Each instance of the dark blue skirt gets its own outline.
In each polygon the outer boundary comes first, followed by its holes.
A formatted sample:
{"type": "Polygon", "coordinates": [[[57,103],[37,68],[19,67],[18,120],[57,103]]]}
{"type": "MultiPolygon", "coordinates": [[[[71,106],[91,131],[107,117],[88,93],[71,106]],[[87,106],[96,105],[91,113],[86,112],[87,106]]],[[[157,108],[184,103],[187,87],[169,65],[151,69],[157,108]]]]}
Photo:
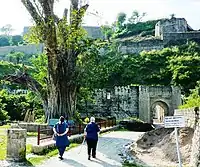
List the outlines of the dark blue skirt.
{"type": "Polygon", "coordinates": [[[69,147],[70,143],[68,138],[67,135],[63,135],[65,136],[57,136],[56,139],[56,146],[59,147],[69,147]]]}

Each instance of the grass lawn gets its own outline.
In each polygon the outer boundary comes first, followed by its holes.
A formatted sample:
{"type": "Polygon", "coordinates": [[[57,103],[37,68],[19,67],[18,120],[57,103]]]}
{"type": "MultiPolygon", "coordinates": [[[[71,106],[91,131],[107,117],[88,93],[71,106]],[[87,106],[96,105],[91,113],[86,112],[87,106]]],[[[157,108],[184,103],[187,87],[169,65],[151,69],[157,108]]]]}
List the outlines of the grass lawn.
{"type": "Polygon", "coordinates": [[[1,126],[0,125],[0,129],[7,129],[11,127],[11,125],[9,124],[1,126]]]}
{"type": "Polygon", "coordinates": [[[6,146],[7,144],[6,141],[7,143],[6,136],[0,135],[0,160],[4,160],[6,157],[6,146]]]}
{"type": "Polygon", "coordinates": [[[30,137],[37,137],[38,133],[36,132],[27,132],[27,136],[30,137]]]}

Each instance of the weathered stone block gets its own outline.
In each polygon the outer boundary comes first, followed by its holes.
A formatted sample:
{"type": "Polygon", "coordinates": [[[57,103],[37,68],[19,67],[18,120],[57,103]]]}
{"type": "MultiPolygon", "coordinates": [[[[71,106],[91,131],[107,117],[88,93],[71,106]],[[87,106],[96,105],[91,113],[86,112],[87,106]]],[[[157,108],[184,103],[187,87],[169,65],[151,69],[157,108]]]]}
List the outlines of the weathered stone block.
{"type": "Polygon", "coordinates": [[[24,129],[8,129],[7,132],[7,159],[13,161],[24,161],[26,158],[26,143],[27,131],[24,129]]]}

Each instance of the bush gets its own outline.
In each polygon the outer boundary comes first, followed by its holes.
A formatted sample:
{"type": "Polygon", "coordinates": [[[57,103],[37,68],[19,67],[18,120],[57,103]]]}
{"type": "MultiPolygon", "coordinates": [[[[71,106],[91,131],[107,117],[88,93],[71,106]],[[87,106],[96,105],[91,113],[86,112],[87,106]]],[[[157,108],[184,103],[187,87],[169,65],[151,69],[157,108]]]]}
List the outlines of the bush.
{"type": "Polygon", "coordinates": [[[198,81],[197,83],[197,87],[196,85],[195,89],[191,90],[191,94],[186,98],[185,102],[186,103],[178,107],[181,109],[194,107],[199,106],[200,106],[200,81],[198,81]]]}
{"type": "Polygon", "coordinates": [[[0,121],[3,121],[9,119],[8,113],[4,110],[5,108],[5,104],[1,102],[3,101],[0,99],[0,121]]]}
{"type": "Polygon", "coordinates": [[[0,121],[4,121],[9,119],[8,113],[4,110],[0,109],[0,121]]]}
{"type": "MultiPolygon", "coordinates": [[[[40,100],[36,98],[37,96],[32,94],[30,91],[28,94],[9,94],[6,90],[2,90],[1,92],[0,90],[0,99],[2,104],[4,104],[4,106],[3,110],[5,110],[10,118],[10,120],[12,120],[23,121],[26,113],[28,111],[34,111],[36,119],[41,118],[44,113],[43,108],[42,110],[42,105],[40,100]]],[[[2,108],[1,105],[0,108],[2,108]]],[[[5,111],[4,114],[5,116],[5,111]]]]}

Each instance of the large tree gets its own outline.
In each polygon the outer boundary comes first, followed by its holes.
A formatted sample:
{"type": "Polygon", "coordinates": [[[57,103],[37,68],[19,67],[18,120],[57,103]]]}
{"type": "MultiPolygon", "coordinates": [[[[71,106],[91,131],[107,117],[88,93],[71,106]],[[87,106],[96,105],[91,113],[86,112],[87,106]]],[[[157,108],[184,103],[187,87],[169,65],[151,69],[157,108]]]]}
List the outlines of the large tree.
{"type": "Polygon", "coordinates": [[[47,108],[46,115],[47,119],[60,116],[61,115],[68,116],[68,118],[73,118],[75,112],[76,102],[76,96],[77,86],[76,81],[77,77],[76,68],[76,64],[78,55],[81,54],[84,48],[84,43],[82,40],[85,35],[81,27],[82,20],[86,11],[88,7],[87,3],[84,4],[78,0],[70,0],[70,10],[65,9],[64,12],[63,18],[59,18],[55,15],[54,10],[55,0],[21,0],[21,1],[28,11],[32,17],[35,22],[36,26],[34,35],[39,41],[44,43],[46,50],[46,54],[48,59],[47,92],[47,99],[46,104],[47,108]]]}

